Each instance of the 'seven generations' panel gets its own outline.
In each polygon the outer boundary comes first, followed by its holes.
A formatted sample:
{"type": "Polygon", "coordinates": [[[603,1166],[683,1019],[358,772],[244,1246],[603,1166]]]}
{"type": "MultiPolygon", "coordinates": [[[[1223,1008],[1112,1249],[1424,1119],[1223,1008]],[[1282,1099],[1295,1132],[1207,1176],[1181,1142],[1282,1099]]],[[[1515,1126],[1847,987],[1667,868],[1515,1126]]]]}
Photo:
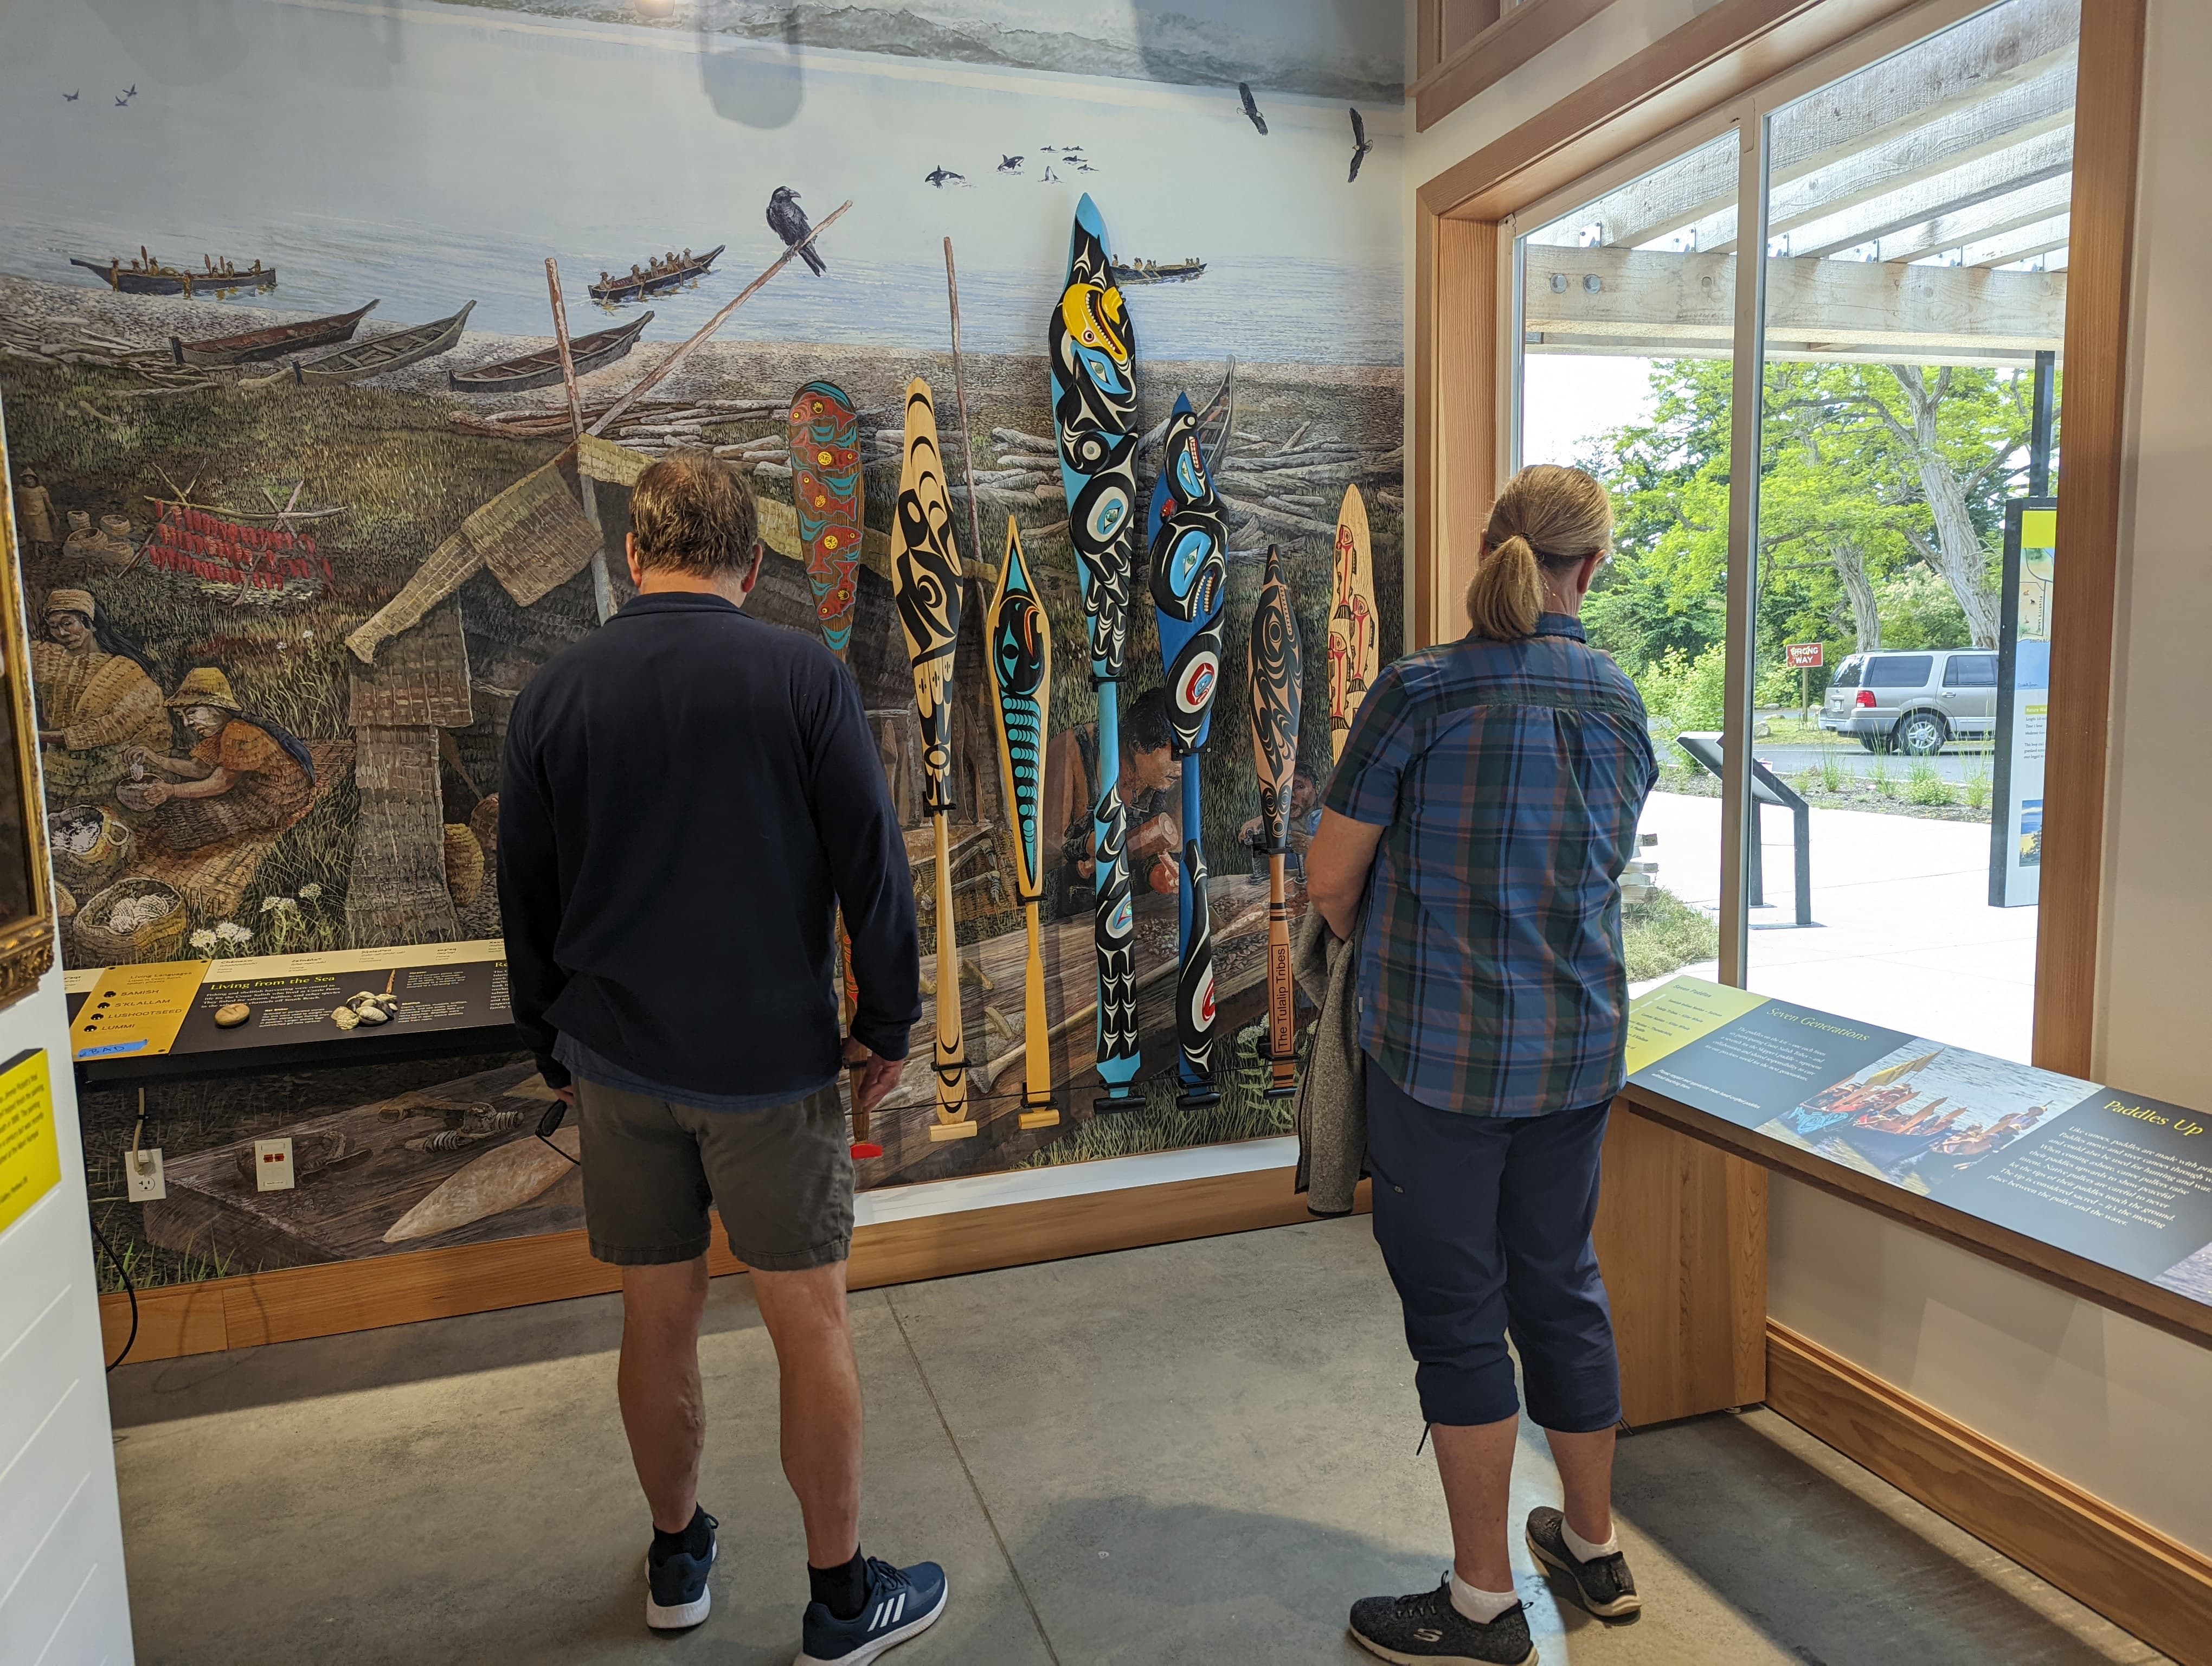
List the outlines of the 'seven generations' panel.
{"type": "MultiPolygon", "coordinates": [[[[496,807],[507,713],[534,672],[628,597],[622,550],[636,471],[676,447],[711,447],[750,477],[769,553],[751,611],[830,641],[860,684],[909,842],[929,991],[905,1076],[876,1119],[861,1184],[880,1185],[1281,1133],[1267,997],[1272,850],[1295,914],[1333,726],[1309,721],[1264,818],[1247,710],[1249,629],[1273,547],[1305,654],[1299,705],[1341,717],[1338,514],[1354,485],[1367,511],[1377,663],[1403,648],[1398,16],[1308,0],[1059,8],[1040,0],[875,0],[819,10],[744,6],[626,21],[595,0],[334,8],[248,0],[212,12],[143,0],[58,0],[0,19],[0,360],[65,960],[98,1027],[97,970],[209,959],[160,1044],[237,1064],[258,1043],[348,1047],[501,1012],[496,807]],[[1048,323],[1121,328],[1135,378],[1121,516],[1118,682],[1095,678],[1048,323]],[[924,726],[893,571],[909,381],[931,391],[957,593],[939,719],[924,726]],[[1154,587],[1147,516],[1182,395],[1192,478],[1205,480],[1218,577],[1154,587]],[[1156,617],[1207,615],[1214,708],[1201,745],[1167,678],[1156,617]],[[1087,197],[1104,266],[1072,301],[1070,238],[1087,197]],[[1113,800],[1120,863],[1099,863],[1097,810],[1113,800]],[[673,353],[743,295],[724,325],[659,381],[673,353]],[[948,300],[946,238],[959,264],[958,375],[948,300]],[[557,262],[568,369],[549,303],[547,260],[557,262]],[[1100,941],[1127,945],[1102,1001],[1100,941]],[[1101,866],[1127,891],[1101,916],[1101,866]]],[[[96,1086],[84,1100],[88,1163],[104,1228],[147,1284],[464,1243],[579,1224],[574,1164],[532,1137],[548,1100],[529,1065],[495,1040],[483,1057],[149,1083],[143,1143],[165,1148],[167,1198],[122,1202],[138,1091],[96,1086]],[[257,1190],[251,1141],[290,1137],[295,1187],[257,1190]]]]}

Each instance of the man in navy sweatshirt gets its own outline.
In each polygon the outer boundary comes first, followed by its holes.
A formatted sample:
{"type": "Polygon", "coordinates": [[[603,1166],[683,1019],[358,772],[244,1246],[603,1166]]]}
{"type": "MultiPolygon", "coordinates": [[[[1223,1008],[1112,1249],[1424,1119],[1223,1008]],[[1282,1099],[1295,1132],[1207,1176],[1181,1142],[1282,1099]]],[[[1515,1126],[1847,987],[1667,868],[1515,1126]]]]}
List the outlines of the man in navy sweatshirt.
{"type": "Polygon", "coordinates": [[[512,710],[501,791],[498,864],[515,1022],[550,1085],[580,1116],[586,1215],[592,1254],[622,1268],[625,1320],[617,1386],[633,1460],[653,1515],[647,1622],[659,1630],[696,1626],[708,1616],[717,1523],[696,1502],[705,1416],[696,1347],[707,1286],[711,1201],[751,1282],[781,1366],[783,1465],[802,1507],[811,1585],[799,1660],[864,1663],[932,1624],[946,1602],[945,1576],[934,1563],[902,1568],[862,1555],[858,1541],[862,1408],[845,1296],[854,1180],[837,1079],[849,1066],[856,1102],[871,1110],[897,1079],[921,1008],[915,909],[901,833],[854,680],[822,642],[741,612],[762,562],[754,502],[744,477],[708,454],[688,452],[649,466],[635,486],[628,562],[640,594],[594,635],[554,657],[530,683],[512,710]],[[842,909],[859,996],[848,1035],[839,1035],[832,921],[842,909]]]}

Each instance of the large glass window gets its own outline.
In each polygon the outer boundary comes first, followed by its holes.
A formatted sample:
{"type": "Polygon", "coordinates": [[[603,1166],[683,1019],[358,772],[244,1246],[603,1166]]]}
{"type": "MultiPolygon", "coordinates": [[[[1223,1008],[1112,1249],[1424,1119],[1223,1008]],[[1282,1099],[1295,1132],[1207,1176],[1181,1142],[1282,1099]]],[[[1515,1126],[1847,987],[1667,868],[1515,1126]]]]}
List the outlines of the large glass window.
{"type": "Polygon", "coordinates": [[[1643,690],[1667,774],[1644,823],[1656,869],[1629,883],[1631,970],[1715,972],[1768,994],[2017,1060],[2029,1057],[2033,988],[2053,478],[2065,283],[2078,9],[2060,0],[2008,0],[1901,50],[1742,101],[1732,131],[1625,185],[1607,183],[1541,208],[1519,242],[1516,462],[1577,462],[1603,478],[1614,499],[1618,545],[1586,611],[1592,641],[1614,655],[1643,690]],[[1758,766],[1744,787],[1755,809],[1735,893],[1723,895],[1722,774],[1738,737],[1758,766]],[[1738,283],[1738,239],[1764,240],[1759,284],[1738,283]],[[1757,386],[1757,421],[1731,421],[1757,386]]]}
{"type": "Polygon", "coordinates": [[[2000,787],[2041,803],[2015,766],[2027,736],[2000,706],[2007,518],[2037,489],[2039,377],[2051,404],[2063,325],[2076,26],[2072,7],[2012,0],[1774,110],[1765,119],[1767,249],[1758,520],[1749,653],[1756,705],[1755,754],[1809,806],[1812,926],[1794,920],[1794,817],[1772,808],[1764,813],[1765,907],[1752,909],[1747,982],[1754,989],[2019,1061],[2030,1056],[2037,910],[1992,891],[1992,867],[2005,866],[2000,787]],[[1792,667],[1790,647],[1817,643],[1826,666],[1861,660],[1857,678],[1822,687],[1821,672],[1792,667]]]}
{"type": "Polygon", "coordinates": [[[1624,939],[1632,982],[1639,985],[1686,970],[1713,976],[1718,955],[1722,864],[1720,781],[1677,738],[1718,735],[1723,727],[1725,607],[1707,578],[1725,573],[1729,533],[1736,256],[1732,243],[1695,229],[1734,211],[1741,169],[1741,136],[1733,130],[1551,219],[1522,234],[1516,247],[1522,373],[1518,387],[1516,461],[1584,466],[1606,482],[1615,499],[1617,561],[1602,569],[1584,614],[1590,636],[1635,671],[1650,708],[1667,786],[1646,810],[1637,865],[1624,883],[1624,939]]]}

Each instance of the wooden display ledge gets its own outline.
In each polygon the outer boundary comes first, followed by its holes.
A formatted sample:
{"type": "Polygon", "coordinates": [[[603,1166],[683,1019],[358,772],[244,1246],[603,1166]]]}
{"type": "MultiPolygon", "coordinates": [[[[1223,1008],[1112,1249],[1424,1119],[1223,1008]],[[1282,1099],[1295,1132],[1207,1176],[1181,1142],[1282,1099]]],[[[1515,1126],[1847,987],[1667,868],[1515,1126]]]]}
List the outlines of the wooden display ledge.
{"type": "MultiPolygon", "coordinates": [[[[1597,1244],[1610,1291],[1622,1359],[1624,1408],[1631,1424],[1645,1425],[1759,1402],[1765,1395],[1765,1173],[1638,1114],[1616,1116],[1607,1136],[1597,1244]]],[[[146,1361],[353,1331],[614,1291],[619,1272],[590,1258],[583,1231],[569,1231],[277,1270],[143,1292],[131,1360],[146,1361]]],[[[859,1290],[1311,1220],[1285,1167],[864,1225],[855,1233],[849,1285],[859,1290]]],[[[100,1298],[108,1357],[121,1351],[131,1322],[127,1298],[112,1293],[100,1298]]],[[[714,1274],[744,1271],[718,1237],[708,1256],[714,1274]]],[[[1361,1183],[1358,1207],[1369,1207],[1369,1183],[1361,1183]]]]}
{"type": "MultiPolygon", "coordinates": [[[[325,1335],[611,1292],[619,1287],[619,1269],[592,1260],[580,1230],[272,1271],[145,1292],[138,1297],[140,1329],[129,1358],[149,1360],[325,1335]]],[[[863,1289],[1294,1223],[1311,1219],[1285,1169],[1272,1169],[863,1225],[855,1232],[848,1285],[863,1289]]],[[[130,1331],[128,1298],[116,1292],[101,1297],[103,1327],[111,1359],[130,1331]]],[[[745,1271],[718,1233],[708,1255],[711,1274],[745,1271]]]]}
{"type": "Polygon", "coordinates": [[[2083,1299],[2199,1345],[2212,1345],[2212,1309],[2189,1298],[1836,1162],[1796,1146],[1754,1132],[1644,1087],[1631,1085],[1622,1100],[1646,1117],[1696,1140],[1840,1197],[2083,1299]]]}

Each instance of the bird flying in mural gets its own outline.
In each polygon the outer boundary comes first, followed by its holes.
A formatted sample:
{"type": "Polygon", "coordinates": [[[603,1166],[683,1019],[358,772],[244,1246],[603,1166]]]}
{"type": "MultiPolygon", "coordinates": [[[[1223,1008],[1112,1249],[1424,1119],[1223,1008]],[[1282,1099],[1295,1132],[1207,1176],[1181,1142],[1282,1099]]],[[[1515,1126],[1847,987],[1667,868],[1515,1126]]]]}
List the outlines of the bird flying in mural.
{"type": "Polygon", "coordinates": [[[787,186],[779,186],[773,193],[766,212],[766,222],[788,247],[794,247],[817,277],[826,273],[826,264],[812,245],[799,246],[812,230],[809,218],[799,204],[799,193],[787,186]]]}
{"type": "Polygon", "coordinates": [[[1355,147],[1351,161],[1347,183],[1357,182],[1364,158],[1374,148],[1366,135],[1364,120],[1357,107],[1351,107],[1349,112],[1355,143],[1355,147]]]}
{"type": "Polygon", "coordinates": [[[1016,173],[1021,171],[1024,157],[1021,154],[1012,155],[1004,155],[997,171],[1002,173],[1016,173]]]}
{"type": "Polygon", "coordinates": [[[123,97],[117,97],[114,100],[115,107],[125,107],[129,100],[123,97]]]}
{"type": "Polygon", "coordinates": [[[941,165],[933,168],[931,173],[924,176],[926,182],[941,190],[947,182],[966,183],[964,176],[957,173],[944,169],[941,165]]]}
{"type": "Polygon", "coordinates": [[[74,102],[79,100],[81,89],[63,94],[64,101],[74,102]]]}
{"type": "Polygon", "coordinates": [[[123,95],[126,100],[136,97],[137,90],[134,84],[125,88],[123,95]]]}
{"type": "Polygon", "coordinates": [[[1237,88],[1243,112],[1261,136],[1267,135],[1269,130],[1266,120],[1259,109],[1249,83],[1239,82],[1237,88]]]}

